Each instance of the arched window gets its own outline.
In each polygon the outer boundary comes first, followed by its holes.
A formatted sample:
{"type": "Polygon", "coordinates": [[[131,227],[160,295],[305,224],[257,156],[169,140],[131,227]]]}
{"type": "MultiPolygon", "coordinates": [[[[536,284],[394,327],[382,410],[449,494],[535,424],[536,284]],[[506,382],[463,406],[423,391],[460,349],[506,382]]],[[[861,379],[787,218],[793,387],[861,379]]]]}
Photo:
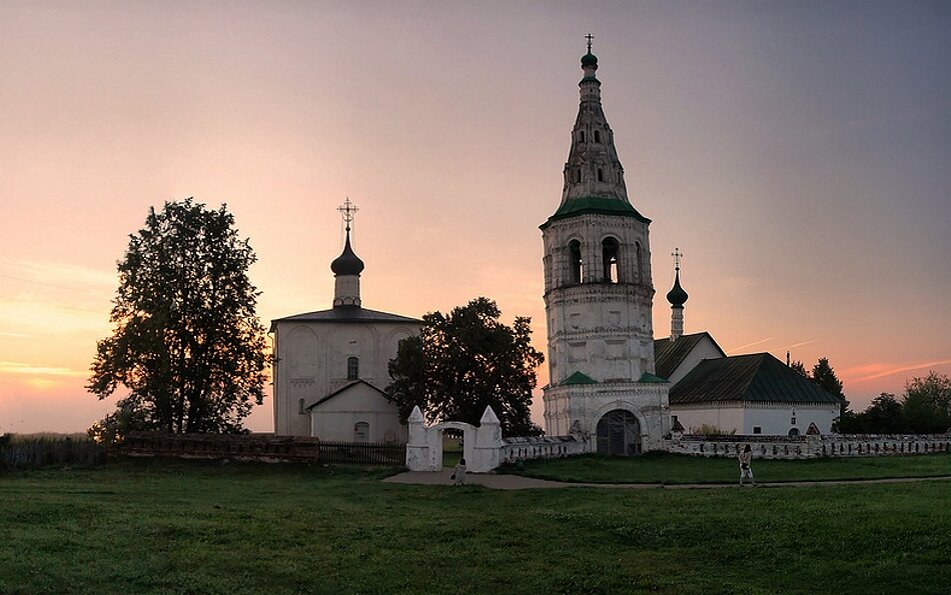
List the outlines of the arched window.
{"type": "Polygon", "coordinates": [[[299,414],[305,414],[305,399],[301,398],[298,403],[299,407],[299,414]]]}
{"type": "Polygon", "coordinates": [[[643,252],[641,247],[639,243],[635,243],[636,255],[636,261],[637,271],[636,275],[638,283],[643,283],[644,279],[644,261],[643,252]]]}
{"type": "Polygon", "coordinates": [[[359,378],[359,360],[356,356],[352,356],[347,358],[347,380],[355,380],[359,378]]]}
{"type": "Polygon", "coordinates": [[[801,434],[800,433],[798,428],[792,427],[788,432],[788,436],[791,437],[797,437],[801,434]]]}
{"type": "Polygon", "coordinates": [[[579,142],[583,143],[584,141],[585,143],[585,133],[582,129],[580,132],[579,130],[579,142]]]}
{"type": "Polygon", "coordinates": [[[574,240],[569,243],[569,283],[580,284],[583,279],[583,265],[580,241],[574,240]]]}
{"type": "Polygon", "coordinates": [[[602,168],[597,168],[597,181],[602,182],[604,181],[603,170],[602,168]]]}
{"type": "Polygon", "coordinates": [[[594,141],[595,143],[599,143],[601,142],[600,133],[599,131],[595,130],[594,133],[594,141]]]}
{"type": "Polygon", "coordinates": [[[618,270],[618,261],[619,243],[614,237],[609,237],[604,239],[602,243],[603,263],[604,268],[603,273],[603,278],[605,282],[614,283],[619,283],[618,270]]]}
{"type": "Polygon", "coordinates": [[[354,426],[354,442],[369,442],[369,424],[366,422],[357,422],[354,426]]]}

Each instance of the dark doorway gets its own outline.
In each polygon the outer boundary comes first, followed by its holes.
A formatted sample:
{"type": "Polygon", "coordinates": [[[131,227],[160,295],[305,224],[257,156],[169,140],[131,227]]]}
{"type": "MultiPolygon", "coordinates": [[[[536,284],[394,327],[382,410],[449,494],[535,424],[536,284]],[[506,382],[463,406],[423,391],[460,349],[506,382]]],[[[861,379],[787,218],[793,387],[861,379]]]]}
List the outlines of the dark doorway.
{"type": "Polygon", "coordinates": [[[597,425],[597,444],[598,454],[609,456],[633,456],[641,453],[641,441],[639,424],[637,419],[631,412],[623,410],[614,410],[604,415],[597,425]]]}

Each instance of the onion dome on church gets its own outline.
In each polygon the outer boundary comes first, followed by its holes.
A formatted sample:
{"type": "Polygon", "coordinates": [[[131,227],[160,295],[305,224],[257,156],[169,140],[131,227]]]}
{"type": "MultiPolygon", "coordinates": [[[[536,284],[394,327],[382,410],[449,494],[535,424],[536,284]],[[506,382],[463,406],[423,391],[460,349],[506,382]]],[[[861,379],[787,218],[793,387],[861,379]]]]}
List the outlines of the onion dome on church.
{"type": "Polygon", "coordinates": [[[581,60],[582,67],[588,66],[592,66],[597,70],[597,57],[591,53],[589,48],[588,53],[583,56],[581,60]]]}
{"type": "Polygon", "coordinates": [[[341,255],[331,262],[331,271],[336,275],[359,275],[365,268],[364,262],[355,254],[351,247],[350,239],[349,226],[347,232],[345,246],[341,255]]]}
{"type": "Polygon", "coordinates": [[[681,287],[679,276],[679,267],[677,267],[674,286],[666,295],[667,300],[675,307],[682,307],[689,297],[686,291],[681,287]]]}

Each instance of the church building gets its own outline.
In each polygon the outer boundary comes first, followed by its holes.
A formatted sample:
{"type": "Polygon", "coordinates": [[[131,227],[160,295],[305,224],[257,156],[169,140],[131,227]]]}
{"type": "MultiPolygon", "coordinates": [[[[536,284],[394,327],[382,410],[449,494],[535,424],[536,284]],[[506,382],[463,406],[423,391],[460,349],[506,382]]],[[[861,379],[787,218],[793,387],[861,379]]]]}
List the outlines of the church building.
{"type": "Polygon", "coordinates": [[[342,253],[330,265],[336,279],[333,308],[280,318],[271,322],[274,360],[272,368],[275,433],[281,435],[307,435],[333,441],[374,442],[406,442],[406,426],[400,423],[397,406],[387,399],[383,391],[391,382],[388,372],[388,363],[396,354],[399,340],[418,333],[422,320],[364,308],[360,296],[360,277],[365,265],[353,250],[351,243],[351,223],[356,209],[348,199],[341,208],[346,224],[346,238],[342,253]]]}
{"type": "Polygon", "coordinates": [[[544,247],[544,280],[550,384],[543,389],[545,429],[548,435],[564,435],[576,430],[597,436],[598,451],[605,454],[628,455],[663,448],[663,438],[670,430],[667,381],[655,375],[651,308],[654,293],[650,265],[649,221],[629,201],[622,167],[615,148],[613,134],[601,105],[601,83],[597,78],[598,60],[591,52],[590,36],[587,54],[581,58],[580,107],[572,132],[569,154],[563,171],[564,181],[561,202],[556,210],[541,227],[544,247]]]}
{"type": "Polygon", "coordinates": [[[673,432],[714,428],[725,433],[788,435],[829,432],[840,407],[837,397],[829,395],[768,353],[727,356],[709,333],[684,334],[684,304],[688,297],[680,282],[680,250],[675,250],[675,285],[667,295],[672,308],[670,337],[654,341],[652,323],[653,288],[650,265],[649,220],[630,203],[612,132],[602,109],[597,57],[592,54],[589,35],[587,54],[581,58],[580,107],[571,135],[561,203],[542,226],[544,278],[550,384],[543,388],[545,428],[549,436],[580,432],[595,436],[599,454],[629,455],[665,447],[663,438],[673,432]]]}
{"type": "Polygon", "coordinates": [[[833,420],[840,414],[839,398],[827,393],[769,353],[727,356],[708,332],[684,335],[684,305],[689,297],[680,282],[680,252],[677,248],[673,255],[675,259],[675,283],[667,297],[672,306],[670,337],[654,341],[656,373],[673,383],[669,393],[672,429],[693,433],[703,429],[745,435],[781,435],[796,436],[804,433],[819,434],[830,433],[833,420]]]}

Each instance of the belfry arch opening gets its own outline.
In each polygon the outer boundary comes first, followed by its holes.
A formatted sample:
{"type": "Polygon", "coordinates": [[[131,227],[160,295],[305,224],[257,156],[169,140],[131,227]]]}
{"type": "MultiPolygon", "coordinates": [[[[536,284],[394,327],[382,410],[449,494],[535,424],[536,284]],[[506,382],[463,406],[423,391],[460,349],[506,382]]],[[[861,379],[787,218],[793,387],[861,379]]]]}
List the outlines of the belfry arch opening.
{"type": "Polygon", "coordinates": [[[603,278],[605,282],[612,283],[617,283],[620,281],[619,276],[618,257],[619,251],[619,243],[617,239],[609,236],[602,241],[603,271],[603,278]]]}
{"type": "Polygon", "coordinates": [[[572,240],[569,244],[568,248],[569,266],[569,282],[575,284],[581,284],[583,277],[583,265],[581,247],[580,241],[576,240],[572,240]]]}

